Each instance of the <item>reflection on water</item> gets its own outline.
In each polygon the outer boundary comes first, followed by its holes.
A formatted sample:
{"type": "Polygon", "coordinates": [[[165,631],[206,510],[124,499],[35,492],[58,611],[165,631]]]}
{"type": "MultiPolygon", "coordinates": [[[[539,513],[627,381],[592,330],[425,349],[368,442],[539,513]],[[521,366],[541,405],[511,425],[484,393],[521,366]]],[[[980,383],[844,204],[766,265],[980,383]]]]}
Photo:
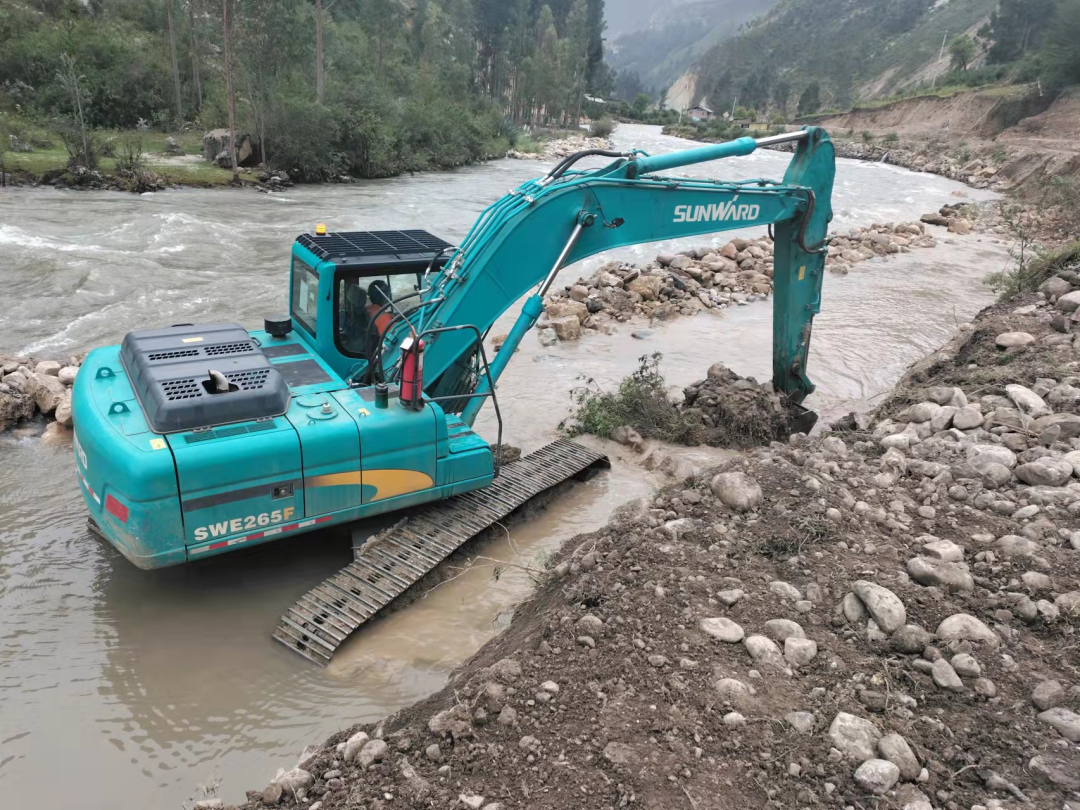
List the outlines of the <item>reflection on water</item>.
{"type": "MultiPolygon", "coordinates": [[[[177,805],[216,774],[225,777],[223,795],[234,800],[265,781],[305,746],[358,721],[374,720],[435,690],[454,666],[494,634],[529,588],[529,565],[575,533],[600,527],[614,506],[658,484],[615,450],[614,470],[570,491],[541,516],[478,550],[484,559],[407,608],[380,621],[344,647],[327,670],[318,670],[269,640],[277,617],[304,591],[349,560],[349,538],[326,531],[171,570],[141,573],[88,534],[67,447],[41,447],[37,426],[0,436],[0,791],[12,806],[140,808],[177,805]],[[80,779],[56,779],[78,762],[80,779]]],[[[117,341],[130,329],[187,321],[239,321],[251,326],[283,304],[288,246],[297,233],[322,220],[333,230],[419,227],[459,240],[480,210],[499,194],[546,169],[543,163],[501,161],[454,172],[334,187],[298,188],[276,196],[232,191],[181,191],[142,196],[14,188],[0,195],[0,261],[5,269],[5,305],[0,313],[0,350],[66,354],[117,341]]],[[[935,249],[861,264],[847,278],[826,277],[823,314],[817,319],[809,372],[820,388],[809,404],[828,415],[863,406],[892,383],[908,363],[946,340],[953,328],[991,300],[979,280],[1003,262],[1002,246],[967,238],[935,249]]],[[[498,389],[509,441],[531,450],[552,438],[583,375],[611,385],[634,368],[640,354],[662,350],[669,383],[686,386],[716,360],[765,380],[771,364],[771,310],[764,303],[655,327],[644,341],[623,332],[544,349],[530,336],[498,389]]],[[[956,183],[886,167],[842,162],[836,183],[837,227],[913,218],[948,201],[956,183]]],[[[766,152],[718,164],[727,177],[781,176],[788,157],[766,152]]],[[[615,139],[655,153],[686,145],[647,127],[621,127],[615,139]]],[[[675,244],[621,249],[614,257],[639,261],[675,244]]],[[[589,273],[605,259],[597,257],[565,273],[589,273]]],[[[480,431],[495,435],[487,412],[479,420],[480,431]]],[[[492,332],[508,331],[513,311],[492,332]]]]}

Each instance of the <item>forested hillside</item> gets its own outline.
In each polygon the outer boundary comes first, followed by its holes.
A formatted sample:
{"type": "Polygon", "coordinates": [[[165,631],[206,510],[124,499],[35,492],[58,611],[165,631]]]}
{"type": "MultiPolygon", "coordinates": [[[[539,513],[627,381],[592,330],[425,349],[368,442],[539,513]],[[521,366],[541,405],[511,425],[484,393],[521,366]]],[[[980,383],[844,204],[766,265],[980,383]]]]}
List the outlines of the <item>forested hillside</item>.
{"type": "Polygon", "coordinates": [[[234,89],[237,128],[261,137],[268,162],[313,177],[338,173],[369,176],[464,163],[482,157],[498,138],[514,137],[513,123],[575,124],[585,91],[604,92],[608,74],[603,59],[603,0],[135,0],[0,0],[0,121],[10,129],[43,124],[67,139],[74,129],[207,129],[226,125],[229,77],[234,89]],[[231,46],[231,70],[226,73],[226,32],[231,46]]]}
{"type": "Polygon", "coordinates": [[[617,86],[621,96],[631,102],[637,92],[646,92],[655,98],[660,96],[694,61],[710,47],[735,35],[743,25],[772,8],[778,0],[685,0],[655,7],[646,24],[609,41],[607,59],[613,70],[620,74],[617,86]]]}
{"type": "Polygon", "coordinates": [[[919,85],[959,84],[973,86],[995,82],[1040,82],[1051,88],[1080,81],[1080,0],[783,0],[737,36],[711,48],[697,64],[697,97],[706,97],[717,108],[729,107],[737,97],[740,106],[789,114],[815,112],[823,108],[845,108],[861,98],[884,96],[919,85]]]}

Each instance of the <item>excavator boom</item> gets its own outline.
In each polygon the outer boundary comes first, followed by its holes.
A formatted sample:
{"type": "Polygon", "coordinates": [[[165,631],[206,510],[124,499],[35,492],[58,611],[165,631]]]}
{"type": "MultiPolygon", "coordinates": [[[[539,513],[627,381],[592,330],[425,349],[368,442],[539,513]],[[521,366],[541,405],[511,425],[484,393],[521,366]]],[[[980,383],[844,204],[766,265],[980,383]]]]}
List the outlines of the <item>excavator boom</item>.
{"type": "MultiPolygon", "coordinates": [[[[808,128],[796,133],[757,140],[750,138],[652,157],[634,151],[618,156],[614,162],[597,170],[577,171],[571,167],[591,151],[567,158],[544,177],[525,183],[489,207],[431,283],[422,304],[390,330],[379,373],[392,376],[401,359],[397,347],[410,331],[438,330],[469,324],[481,333],[534,286],[514,330],[490,365],[492,381],[498,378],[521,339],[542,313],[542,299],[563,267],[602,252],[629,245],[766,225],[775,227],[773,385],[798,404],[813,390],[806,368],[813,317],[819,310],[835,162],[833,145],[822,128],[808,128]],[[728,157],[749,154],[759,148],[788,140],[798,145],[782,181],[755,179],[736,182],[665,176],[658,173],[728,157]]],[[[425,375],[429,393],[445,395],[463,391],[462,378],[475,343],[464,330],[431,333],[425,358],[425,375]]],[[[474,396],[465,407],[465,420],[471,423],[484,399],[474,396]]],[[[488,379],[483,376],[477,390],[483,393],[488,379]]]]}

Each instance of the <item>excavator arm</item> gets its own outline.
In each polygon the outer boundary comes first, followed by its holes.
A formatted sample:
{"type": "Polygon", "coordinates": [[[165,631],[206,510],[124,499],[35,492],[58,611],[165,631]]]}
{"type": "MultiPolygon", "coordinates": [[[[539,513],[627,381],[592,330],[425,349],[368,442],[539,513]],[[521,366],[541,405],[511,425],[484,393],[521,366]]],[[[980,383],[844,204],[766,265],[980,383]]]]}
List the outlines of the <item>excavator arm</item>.
{"type": "MultiPolygon", "coordinates": [[[[476,349],[476,334],[486,332],[500,315],[533,288],[512,331],[476,387],[475,394],[484,394],[496,382],[521,340],[543,312],[542,300],[563,267],[604,251],[629,245],[767,225],[775,227],[773,386],[799,404],[813,389],[806,370],[813,318],[819,310],[835,163],[834,148],[823,129],[810,127],[798,132],[758,140],[748,138],[652,157],[640,152],[599,154],[618,158],[604,168],[582,171],[571,168],[581,158],[598,153],[594,150],[569,157],[542,178],[527,182],[486,209],[440,272],[432,277],[419,306],[402,315],[388,333],[380,363],[385,375],[399,366],[401,341],[414,330],[428,333],[423,379],[435,393],[461,392],[460,382],[476,349]],[[722,158],[750,154],[760,147],[795,140],[797,147],[782,182],[760,179],[735,182],[665,176],[659,173],[722,158]]],[[[463,409],[463,419],[471,424],[485,399],[475,395],[463,409]]]]}

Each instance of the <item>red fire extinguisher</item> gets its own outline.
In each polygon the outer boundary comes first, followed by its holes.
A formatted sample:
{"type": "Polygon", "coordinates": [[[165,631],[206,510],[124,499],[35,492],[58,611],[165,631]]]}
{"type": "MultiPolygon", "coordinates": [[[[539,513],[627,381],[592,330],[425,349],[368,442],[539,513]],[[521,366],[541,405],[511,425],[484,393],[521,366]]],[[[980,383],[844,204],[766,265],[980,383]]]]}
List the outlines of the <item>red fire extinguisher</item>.
{"type": "Polygon", "coordinates": [[[423,362],[424,342],[411,335],[406,337],[401,346],[402,358],[402,366],[400,396],[400,401],[404,407],[415,410],[420,410],[423,406],[422,394],[423,376],[423,362]]]}

